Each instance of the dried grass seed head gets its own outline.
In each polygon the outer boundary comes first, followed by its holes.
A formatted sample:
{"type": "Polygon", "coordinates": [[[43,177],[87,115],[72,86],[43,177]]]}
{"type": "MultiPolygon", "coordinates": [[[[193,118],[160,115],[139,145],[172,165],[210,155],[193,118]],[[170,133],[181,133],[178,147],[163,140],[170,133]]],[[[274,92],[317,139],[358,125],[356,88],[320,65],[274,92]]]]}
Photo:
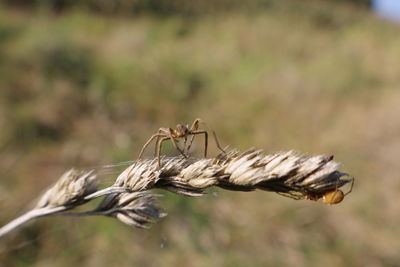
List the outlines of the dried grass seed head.
{"type": "Polygon", "coordinates": [[[156,205],[156,196],[147,192],[137,192],[133,193],[111,194],[104,198],[95,211],[95,212],[114,217],[128,225],[142,228],[146,228],[149,223],[154,223],[156,219],[162,218],[167,215],[156,205]]]}
{"type": "Polygon", "coordinates": [[[311,199],[316,200],[322,197],[324,193],[335,190],[353,180],[345,178],[347,174],[338,171],[340,164],[334,161],[332,156],[317,155],[315,156],[303,155],[293,151],[274,153],[265,155],[262,150],[251,149],[241,153],[236,150],[232,150],[227,153],[223,153],[214,158],[205,159],[185,158],[181,156],[164,158],[162,168],[158,170],[156,160],[139,160],[125,170],[118,178],[115,185],[135,191],[148,190],[154,188],[162,188],[180,194],[191,196],[203,195],[203,190],[211,186],[218,186],[228,190],[249,191],[259,189],[286,194],[295,198],[311,199]]]}
{"type": "Polygon", "coordinates": [[[57,182],[45,192],[38,202],[35,208],[51,207],[66,206],[78,204],[86,202],[84,199],[84,197],[96,191],[98,187],[96,176],[93,171],[80,171],[75,169],[71,169],[63,174],[57,182]]]}

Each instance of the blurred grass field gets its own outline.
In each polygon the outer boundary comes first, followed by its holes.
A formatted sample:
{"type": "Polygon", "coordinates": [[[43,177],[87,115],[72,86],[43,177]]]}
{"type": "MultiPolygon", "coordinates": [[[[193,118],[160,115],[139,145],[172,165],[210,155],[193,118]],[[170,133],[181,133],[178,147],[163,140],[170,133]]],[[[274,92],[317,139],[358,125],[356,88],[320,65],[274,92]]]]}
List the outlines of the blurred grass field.
{"type": "MultiPolygon", "coordinates": [[[[173,127],[178,123],[190,123],[197,117],[203,118],[218,134],[221,144],[244,149],[255,147],[270,152],[292,149],[311,154],[334,154],[337,161],[345,163],[341,169],[357,178],[353,191],[340,205],[329,206],[309,201],[297,201],[267,192],[237,193],[215,189],[203,198],[186,198],[163,192],[160,202],[169,215],[147,231],[129,228],[113,219],[101,218],[47,218],[38,220],[0,240],[0,261],[2,266],[194,266],[400,266],[400,207],[396,204],[400,189],[399,169],[400,147],[400,26],[379,19],[367,9],[357,5],[331,1],[274,1],[266,5],[200,14],[157,14],[144,12],[133,15],[91,12],[81,6],[56,13],[44,7],[30,8],[0,4],[0,225],[4,224],[21,213],[37,195],[71,166],[88,167],[135,159],[144,142],[160,127],[173,127]]],[[[110,183],[114,177],[109,175],[103,180],[110,183]]],[[[217,149],[211,145],[211,154],[217,153],[217,149]]],[[[170,146],[164,153],[175,153],[170,146]]]]}

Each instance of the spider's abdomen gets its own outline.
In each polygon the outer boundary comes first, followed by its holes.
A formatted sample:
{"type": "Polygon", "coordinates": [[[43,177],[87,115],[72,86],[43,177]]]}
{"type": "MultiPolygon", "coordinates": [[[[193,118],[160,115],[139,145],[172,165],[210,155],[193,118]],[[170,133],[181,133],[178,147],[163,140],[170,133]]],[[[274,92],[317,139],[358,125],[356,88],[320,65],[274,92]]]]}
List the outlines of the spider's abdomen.
{"type": "Polygon", "coordinates": [[[341,190],[332,190],[334,191],[326,192],[323,197],[323,202],[326,204],[330,204],[330,205],[334,204],[338,204],[339,203],[344,199],[345,195],[341,190]]]}

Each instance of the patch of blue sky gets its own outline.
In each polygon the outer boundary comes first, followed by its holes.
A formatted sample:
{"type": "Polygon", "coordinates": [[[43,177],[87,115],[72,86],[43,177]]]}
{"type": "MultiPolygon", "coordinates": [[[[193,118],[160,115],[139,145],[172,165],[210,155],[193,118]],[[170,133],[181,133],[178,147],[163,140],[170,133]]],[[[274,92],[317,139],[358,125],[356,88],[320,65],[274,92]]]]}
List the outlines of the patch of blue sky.
{"type": "Polygon", "coordinates": [[[372,6],[376,13],[381,17],[400,22],[400,0],[372,0],[372,6]]]}

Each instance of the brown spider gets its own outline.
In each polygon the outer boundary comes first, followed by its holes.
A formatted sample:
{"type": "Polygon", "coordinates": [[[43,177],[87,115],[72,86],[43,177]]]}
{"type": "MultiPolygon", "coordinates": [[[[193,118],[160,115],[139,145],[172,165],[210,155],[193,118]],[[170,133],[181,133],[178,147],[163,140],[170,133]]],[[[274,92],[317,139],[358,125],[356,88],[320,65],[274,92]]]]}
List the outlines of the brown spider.
{"type": "Polygon", "coordinates": [[[341,190],[336,188],[335,190],[329,191],[324,193],[323,196],[323,203],[330,205],[337,204],[341,202],[344,198],[346,196],[351,193],[352,190],[354,185],[354,178],[352,178],[350,189],[345,193],[341,190]]]}
{"type": "Polygon", "coordinates": [[[334,190],[329,191],[322,193],[320,193],[302,192],[300,196],[288,193],[277,193],[282,195],[296,200],[300,200],[303,199],[317,201],[322,198],[323,203],[326,204],[331,205],[340,203],[344,198],[346,196],[351,193],[354,183],[354,178],[352,178],[350,189],[345,193],[341,190],[337,188],[334,190]]]}
{"type": "MultiPolygon", "coordinates": [[[[140,152],[139,157],[140,158],[149,144],[156,138],[156,142],[154,156],[157,156],[158,162],[158,169],[160,169],[160,155],[161,147],[163,142],[169,139],[177,150],[186,158],[188,158],[186,154],[189,150],[191,146],[196,135],[204,134],[205,138],[205,142],[204,157],[207,157],[208,137],[208,131],[199,129],[199,124],[203,122],[201,119],[196,119],[189,128],[189,125],[177,124],[176,129],[168,128],[159,128],[159,130],[149,138],[149,140],[145,143],[140,152]],[[183,150],[178,146],[176,140],[174,140],[178,138],[184,138],[184,146],[183,150]],[[187,147],[187,139],[190,135],[192,136],[189,142],[189,144],[187,147]]],[[[217,146],[222,152],[226,153],[220,146],[216,135],[214,131],[212,131],[217,146]]]]}

